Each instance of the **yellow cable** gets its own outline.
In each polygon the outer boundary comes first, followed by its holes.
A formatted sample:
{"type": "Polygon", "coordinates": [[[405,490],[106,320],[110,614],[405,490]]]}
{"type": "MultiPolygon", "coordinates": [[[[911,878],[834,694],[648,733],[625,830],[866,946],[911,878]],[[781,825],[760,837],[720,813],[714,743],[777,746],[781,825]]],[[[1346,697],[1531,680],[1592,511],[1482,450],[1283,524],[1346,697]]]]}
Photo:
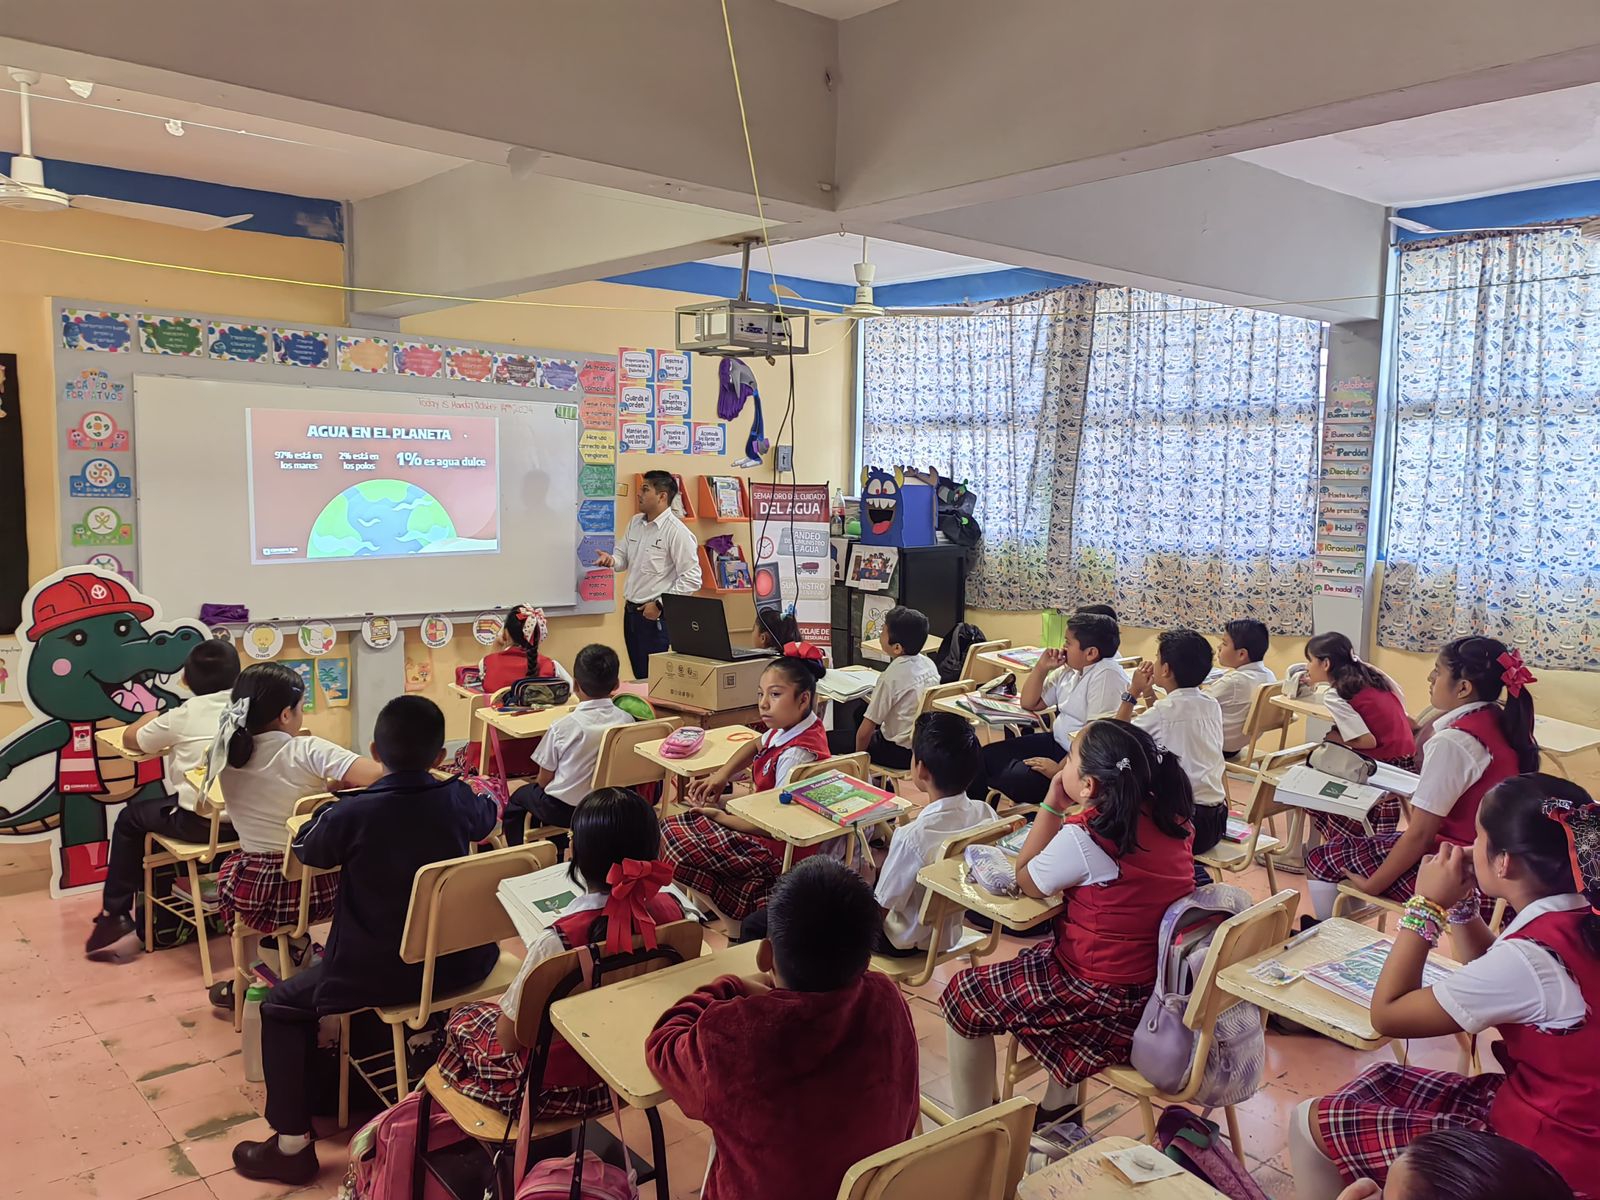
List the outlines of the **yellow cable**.
{"type": "Polygon", "coordinates": [[[769,274],[773,290],[773,299],[779,311],[779,319],[783,319],[783,298],[776,290],[777,282],[768,227],[766,222],[743,93],[726,0],[721,0],[721,9],[731,68],[735,85],[736,96],[751,177],[763,245],[768,260],[769,274]]]}

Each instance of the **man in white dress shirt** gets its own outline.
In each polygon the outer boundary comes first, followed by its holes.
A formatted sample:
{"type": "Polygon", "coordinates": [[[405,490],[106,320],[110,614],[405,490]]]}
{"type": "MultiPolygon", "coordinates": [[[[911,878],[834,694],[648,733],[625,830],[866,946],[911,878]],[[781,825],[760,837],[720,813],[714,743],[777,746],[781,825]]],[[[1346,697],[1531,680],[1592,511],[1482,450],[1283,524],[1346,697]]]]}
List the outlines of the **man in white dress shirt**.
{"type": "Polygon", "coordinates": [[[629,573],[623,587],[624,613],[624,640],[635,679],[645,679],[648,674],[650,654],[667,650],[670,642],[662,617],[661,597],[666,594],[692,594],[702,586],[697,540],[672,508],[679,489],[672,474],[660,470],[645,473],[638,495],[641,512],[634,516],[611,554],[601,553],[596,557],[599,566],[629,573]]]}

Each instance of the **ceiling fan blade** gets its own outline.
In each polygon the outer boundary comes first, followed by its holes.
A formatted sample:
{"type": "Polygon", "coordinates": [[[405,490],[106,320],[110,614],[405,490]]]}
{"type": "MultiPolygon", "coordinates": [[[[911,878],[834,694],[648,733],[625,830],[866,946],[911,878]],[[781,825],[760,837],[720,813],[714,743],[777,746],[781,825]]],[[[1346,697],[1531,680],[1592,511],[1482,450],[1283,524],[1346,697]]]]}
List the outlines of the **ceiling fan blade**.
{"type": "Polygon", "coordinates": [[[769,289],[779,298],[797,300],[807,304],[843,309],[845,305],[830,301],[815,299],[803,296],[785,285],[779,284],[769,284],[769,289]]]}
{"type": "Polygon", "coordinates": [[[164,224],[199,231],[207,231],[234,226],[250,219],[254,214],[249,213],[226,217],[180,209],[94,196],[74,196],[69,203],[72,208],[164,224]]]}
{"type": "Polygon", "coordinates": [[[913,308],[886,308],[883,315],[892,316],[939,317],[967,317],[978,315],[979,309],[963,306],[945,306],[941,307],[913,308]]]}

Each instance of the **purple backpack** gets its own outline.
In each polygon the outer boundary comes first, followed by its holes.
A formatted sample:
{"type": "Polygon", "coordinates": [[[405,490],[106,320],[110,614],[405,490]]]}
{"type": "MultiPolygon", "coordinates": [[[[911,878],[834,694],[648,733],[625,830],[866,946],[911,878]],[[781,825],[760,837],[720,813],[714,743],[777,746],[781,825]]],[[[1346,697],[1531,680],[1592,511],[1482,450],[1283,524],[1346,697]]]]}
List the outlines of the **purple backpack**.
{"type": "Polygon", "coordinates": [[[1218,1145],[1221,1140],[1217,1127],[1181,1106],[1173,1105],[1164,1110],[1158,1122],[1156,1143],[1168,1157],[1201,1179],[1230,1200],[1270,1200],[1235,1154],[1218,1145]]]}

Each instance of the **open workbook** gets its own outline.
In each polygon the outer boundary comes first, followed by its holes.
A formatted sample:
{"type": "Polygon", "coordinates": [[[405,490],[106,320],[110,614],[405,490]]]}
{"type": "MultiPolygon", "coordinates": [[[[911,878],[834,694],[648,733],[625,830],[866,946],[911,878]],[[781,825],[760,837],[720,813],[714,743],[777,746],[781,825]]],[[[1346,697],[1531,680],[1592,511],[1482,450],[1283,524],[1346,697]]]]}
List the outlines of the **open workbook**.
{"type": "Polygon", "coordinates": [[[1296,764],[1286,770],[1277,785],[1277,801],[1312,811],[1349,817],[1362,822],[1370,810],[1390,791],[1404,796],[1414,793],[1419,776],[1385,764],[1380,764],[1371,781],[1364,784],[1356,784],[1303,764],[1296,764]]]}

